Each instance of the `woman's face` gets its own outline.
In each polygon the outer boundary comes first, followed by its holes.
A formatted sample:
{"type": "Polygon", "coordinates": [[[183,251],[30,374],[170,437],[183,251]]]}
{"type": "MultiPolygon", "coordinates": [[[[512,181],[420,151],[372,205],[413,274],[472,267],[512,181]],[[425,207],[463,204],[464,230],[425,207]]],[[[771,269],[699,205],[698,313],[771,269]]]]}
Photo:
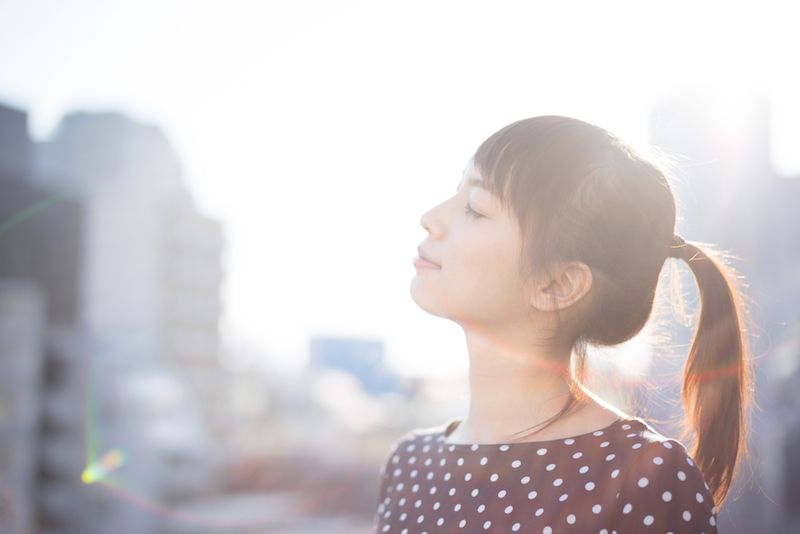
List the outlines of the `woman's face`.
{"type": "Polygon", "coordinates": [[[523,320],[528,306],[518,270],[520,258],[521,235],[516,220],[502,208],[499,199],[480,186],[481,178],[470,159],[457,193],[424,213],[420,222],[428,232],[428,237],[420,246],[421,253],[437,264],[438,268],[415,266],[416,273],[410,285],[410,294],[418,306],[431,314],[452,320],[464,326],[468,325],[489,327],[503,325],[523,320]]]}

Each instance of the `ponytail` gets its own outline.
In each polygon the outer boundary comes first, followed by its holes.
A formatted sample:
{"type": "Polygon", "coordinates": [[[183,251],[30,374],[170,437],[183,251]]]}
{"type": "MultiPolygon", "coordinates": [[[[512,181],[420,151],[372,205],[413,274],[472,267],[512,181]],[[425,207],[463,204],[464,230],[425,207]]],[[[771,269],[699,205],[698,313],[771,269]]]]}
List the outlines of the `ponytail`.
{"type": "Polygon", "coordinates": [[[696,435],[696,441],[690,452],[701,471],[718,508],[725,500],[741,460],[747,453],[747,420],[752,399],[752,373],[743,323],[746,318],[742,295],[736,284],[738,273],[724,262],[722,254],[712,252],[710,248],[682,242],[673,256],[685,259],[699,288],[700,314],[684,370],[682,396],[686,417],[682,424],[682,439],[688,442],[691,434],[696,435]]]}

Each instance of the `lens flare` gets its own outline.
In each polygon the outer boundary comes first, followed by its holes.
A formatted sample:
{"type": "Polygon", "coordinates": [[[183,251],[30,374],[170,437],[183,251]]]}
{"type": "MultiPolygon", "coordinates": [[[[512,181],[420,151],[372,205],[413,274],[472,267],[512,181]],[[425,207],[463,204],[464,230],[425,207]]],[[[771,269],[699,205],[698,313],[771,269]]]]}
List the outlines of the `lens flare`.
{"type": "Polygon", "coordinates": [[[123,465],[125,460],[124,455],[119,449],[115,448],[105,453],[101,458],[87,465],[81,474],[81,479],[84,484],[91,484],[97,482],[103,479],[109,474],[123,465]]]}

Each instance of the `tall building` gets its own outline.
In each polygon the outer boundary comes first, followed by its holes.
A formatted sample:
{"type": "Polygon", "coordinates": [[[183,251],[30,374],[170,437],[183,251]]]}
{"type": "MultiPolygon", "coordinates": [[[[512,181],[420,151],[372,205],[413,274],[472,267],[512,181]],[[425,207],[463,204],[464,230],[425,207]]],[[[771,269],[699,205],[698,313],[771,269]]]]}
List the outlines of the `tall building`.
{"type": "MultiPolygon", "coordinates": [[[[33,506],[41,532],[146,532],[156,530],[164,515],[152,512],[184,498],[215,490],[219,483],[215,436],[225,435],[227,379],[218,363],[224,238],[221,223],[199,212],[183,182],[180,160],[159,129],[115,113],[75,113],[67,115],[49,141],[33,144],[28,138],[25,112],[0,107],[0,138],[14,149],[0,152],[0,278],[6,299],[0,309],[0,325],[12,321],[6,311],[17,306],[28,310],[28,351],[38,351],[40,358],[39,388],[27,388],[25,392],[39,392],[40,409],[27,420],[37,420],[38,437],[31,435],[27,449],[36,468],[33,506]],[[41,301],[42,329],[36,331],[36,303],[41,301]]],[[[0,336],[0,353],[12,356],[1,364],[22,372],[20,339],[0,336]]],[[[0,432],[18,423],[0,419],[0,432]]]]}

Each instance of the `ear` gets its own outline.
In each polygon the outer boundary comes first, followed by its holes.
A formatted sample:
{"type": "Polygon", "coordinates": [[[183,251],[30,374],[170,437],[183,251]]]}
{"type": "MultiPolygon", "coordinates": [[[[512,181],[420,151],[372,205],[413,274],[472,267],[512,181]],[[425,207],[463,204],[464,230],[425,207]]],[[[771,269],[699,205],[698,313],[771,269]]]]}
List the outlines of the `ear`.
{"type": "Polygon", "coordinates": [[[553,311],[567,308],[584,297],[591,290],[592,280],[592,273],[590,268],[582,262],[575,261],[561,263],[555,268],[554,275],[541,282],[530,284],[529,303],[538,310],[545,311],[553,311]]]}

